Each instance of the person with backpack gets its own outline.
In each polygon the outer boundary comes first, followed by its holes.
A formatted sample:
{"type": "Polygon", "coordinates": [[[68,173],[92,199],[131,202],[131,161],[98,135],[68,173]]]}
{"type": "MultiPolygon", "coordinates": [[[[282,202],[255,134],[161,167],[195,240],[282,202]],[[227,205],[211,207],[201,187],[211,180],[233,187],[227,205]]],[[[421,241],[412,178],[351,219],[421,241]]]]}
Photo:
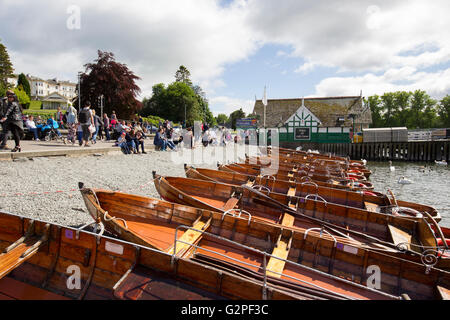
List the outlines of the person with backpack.
{"type": "MultiPolygon", "coordinates": [[[[80,111],[79,116],[79,122],[81,126],[83,133],[83,137],[82,141],[84,141],[84,146],[86,147],[90,147],[89,142],[91,135],[90,126],[94,127],[94,121],[92,113],[90,109],[91,105],[89,101],[87,101],[84,108],[80,111]]],[[[82,142],[80,142],[80,147],[82,144],[82,142]]]]}

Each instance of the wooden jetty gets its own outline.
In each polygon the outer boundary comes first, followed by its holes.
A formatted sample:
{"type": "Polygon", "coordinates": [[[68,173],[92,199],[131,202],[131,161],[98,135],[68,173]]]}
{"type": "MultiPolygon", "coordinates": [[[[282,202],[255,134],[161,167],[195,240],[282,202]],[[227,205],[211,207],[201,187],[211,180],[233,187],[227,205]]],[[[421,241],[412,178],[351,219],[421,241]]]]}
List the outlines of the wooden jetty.
{"type": "Polygon", "coordinates": [[[353,159],[363,159],[373,161],[383,161],[387,160],[421,162],[431,162],[443,160],[450,161],[450,141],[416,141],[412,142],[395,142],[365,143],[333,143],[317,144],[316,147],[321,153],[331,153],[332,155],[347,156],[353,159]]]}

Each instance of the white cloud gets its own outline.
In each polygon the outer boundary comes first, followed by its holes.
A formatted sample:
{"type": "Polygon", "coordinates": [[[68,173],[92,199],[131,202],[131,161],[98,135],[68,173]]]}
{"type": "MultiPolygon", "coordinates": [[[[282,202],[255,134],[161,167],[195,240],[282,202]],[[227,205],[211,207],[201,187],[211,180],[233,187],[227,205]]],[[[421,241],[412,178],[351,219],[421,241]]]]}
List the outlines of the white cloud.
{"type": "Polygon", "coordinates": [[[443,0],[424,1],[416,0],[369,1],[353,0],[342,2],[320,0],[314,1],[282,0],[238,0],[221,7],[221,0],[135,0],[125,2],[121,0],[97,1],[81,0],[39,1],[17,0],[0,0],[0,26],[2,42],[8,47],[16,71],[43,77],[55,77],[76,80],[77,72],[83,69],[83,64],[94,61],[98,50],[114,52],[117,60],[128,65],[142,80],[138,82],[142,90],[142,96],[149,96],[154,83],[171,83],[180,64],[186,66],[191,72],[193,82],[201,85],[208,96],[213,113],[229,113],[241,106],[252,112],[254,102],[230,93],[228,97],[220,89],[231,87],[224,79],[224,72],[229,65],[248,59],[264,45],[283,45],[275,54],[279,59],[296,57],[305,62],[294,71],[305,75],[313,73],[317,67],[324,66],[342,72],[351,73],[346,77],[331,77],[317,83],[315,95],[356,95],[362,88],[364,93],[390,91],[399,88],[417,87],[441,95],[448,92],[449,85],[448,70],[424,72],[423,68],[432,67],[434,71],[450,61],[450,2],[443,0]],[[72,4],[81,8],[81,30],[67,29],[67,9],[72,4]],[[285,51],[286,46],[292,48],[291,52],[285,51]]]}
{"type": "Polygon", "coordinates": [[[381,95],[386,92],[401,91],[406,91],[425,90],[431,96],[439,99],[450,92],[450,68],[445,70],[434,72],[415,72],[417,71],[409,67],[401,69],[390,69],[381,75],[377,75],[369,73],[362,76],[346,77],[333,77],[322,80],[315,88],[316,89],[315,96],[358,95],[362,89],[364,97],[376,94],[381,95]]]}
{"type": "Polygon", "coordinates": [[[0,25],[3,41],[11,51],[12,60],[17,71],[44,77],[52,73],[56,76],[70,74],[73,81],[84,64],[94,61],[98,50],[114,52],[118,61],[126,64],[142,79],[143,95],[149,95],[152,85],[162,82],[166,83],[174,81],[174,74],[180,65],[185,65],[191,72],[193,82],[203,84],[212,88],[225,86],[220,77],[224,70],[225,65],[245,59],[258,48],[250,30],[244,23],[246,12],[244,2],[235,2],[225,8],[219,6],[219,1],[201,0],[188,0],[178,1],[154,0],[150,1],[140,0],[126,2],[117,0],[101,1],[76,0],[72,1],[58,1],[44,0],[31,2],[22,0],[0,0],[0,25]],[[74,4],[81,8],[81,30],[71,30],[67,28],[67,7],[74,4]],[[35,12],[39,12],[39,18],[29,19],[35,12]]]}
{"type": "Polygon", "coordinates": [[[295,73],[299,73],[306,74],[310,72],[314,69],[315,65],[315,64],[310,62],[306,62],[294,71],[295,73]]]}
{"type": "Polygon", "coordinates": [[[234,111],[241,109],[247,114],[253,112],[255,101],[253,100],[245,100],[237,98],[233,98],[225,96],[217,96],[219,97],[214,97],[209,100],[210,104],[215,105],[215,109],[212,111],[215,117],[220,113],[228,115],[234,111]]]}

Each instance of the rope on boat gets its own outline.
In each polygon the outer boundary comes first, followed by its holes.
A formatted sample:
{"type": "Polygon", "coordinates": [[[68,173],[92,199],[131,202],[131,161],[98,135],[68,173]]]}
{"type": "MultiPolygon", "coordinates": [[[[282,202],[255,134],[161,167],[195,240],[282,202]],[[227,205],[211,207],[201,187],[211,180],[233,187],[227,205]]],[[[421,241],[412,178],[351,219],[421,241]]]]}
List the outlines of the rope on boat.
{"type": "Polygon", "coordinates": [[[125,228],[128,229],[127,225],[126,220],[122,219],[123,218],[114,217],[110,216],[112,217],[109,219],[107,218],[107,214],[109,214],[108,211],[105,211],[103,217],[104,221],[108,222],[110,221],[119,220],[123,222],[125,228]]]}

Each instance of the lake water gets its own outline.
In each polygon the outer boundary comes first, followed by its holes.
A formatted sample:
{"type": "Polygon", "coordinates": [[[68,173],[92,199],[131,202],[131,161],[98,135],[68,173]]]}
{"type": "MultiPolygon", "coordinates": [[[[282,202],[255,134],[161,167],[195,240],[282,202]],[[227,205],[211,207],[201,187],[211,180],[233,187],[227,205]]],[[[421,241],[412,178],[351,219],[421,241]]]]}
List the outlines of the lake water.
{"type": "Polygon", "coordinates": [[[391,172],[389,168],[389,162],[368,162],[367,165],[372,172],[370,180],[374,185],[376,191],[382,192],[386,193],[387,189],[390,188],[398,200],[413,202],[431,206],[438,210],[442,217],[441,226],[450,227],[450,167],[446,166],[440,166],[435,164],[419,163],[393,162],[396,171],[391,172]],[[413,184],[399,184],[398,179],[403,176],[413,181],[413,184]],[[425,172],[420,172],[419,169],[425,165],[425,172]]]}

